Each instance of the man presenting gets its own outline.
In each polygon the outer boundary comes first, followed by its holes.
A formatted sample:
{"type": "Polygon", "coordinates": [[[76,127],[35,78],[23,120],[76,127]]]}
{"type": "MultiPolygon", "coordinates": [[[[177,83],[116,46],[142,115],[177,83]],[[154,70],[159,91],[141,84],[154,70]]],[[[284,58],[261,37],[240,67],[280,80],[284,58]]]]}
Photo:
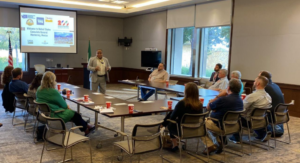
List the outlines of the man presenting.
{"type": "Polygon", "coordinates": [[[208,88],[209,89],[219,91],[226,90],[228,86],[229,81],[228,81],[227,77],[228,71],[225,69],[221,69],[218,74],[218,76],[220,79],[213,85],[208,88]]]}
{"type": "Polygon", "coordinates": [[[9,84],[9,91],[13,93],[15,92],[16,93],[27,93],[29,85],[23,81],[21,81],[22,77],[23,77],[23,73],[21,68],[16,68],[12,70],[12,76],[13,78],[9,84]]]}
{"type": "MultiPolygon", "coordinates": [[[[164,70],[164,65],[165,64],[161,63],[158,65],[158,69],[153,71],[149,76],[148,81],[151,82],[159,82],[163,83],[169,80],[169,76],[168,72],[164,70]]],[[[155,93],[155,91],[154,89],[142,88],[141,89],[141,97],[143,98],[139,98],[139,101],[145,101],[151,96],[155,93]],[[148,93],[146,92],[149,91],[148,93]]]]}
{"type": "Polygon", "coordinates": [[[99,86],[100,89],[100,92],[104,94],[106,93],[106,81],[109,82],[109,72],[111,69],[111,67],[107,58],[103,57],[102,50],[100,49],[98,49],[95,57],[91,57],[88,64],[88,68],[86,69],[90,70],[90,88],[93,92],[97,92],[99,86]]]}

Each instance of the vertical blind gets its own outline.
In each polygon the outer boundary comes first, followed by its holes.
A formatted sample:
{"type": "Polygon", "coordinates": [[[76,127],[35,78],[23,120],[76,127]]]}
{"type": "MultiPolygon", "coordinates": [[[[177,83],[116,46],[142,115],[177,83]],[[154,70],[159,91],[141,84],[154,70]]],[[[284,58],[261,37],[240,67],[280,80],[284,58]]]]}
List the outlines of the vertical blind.
{"type": "Polygon", "coordinates": [[[168,10],[167,13],[167,27],[168,29],[173,28],[190,27],[196,25],[194,24],[195,16],[195,6],[188,6],[190,7],[185,7],[176,9],[168,10]]]}

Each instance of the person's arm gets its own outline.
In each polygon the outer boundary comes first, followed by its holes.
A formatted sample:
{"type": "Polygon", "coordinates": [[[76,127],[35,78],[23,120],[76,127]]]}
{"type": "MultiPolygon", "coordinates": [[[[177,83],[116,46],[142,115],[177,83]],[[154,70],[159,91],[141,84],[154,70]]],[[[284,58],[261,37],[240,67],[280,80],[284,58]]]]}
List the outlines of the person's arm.
{"type": "Polygon", "coordinates": [[[92,67],[92,66],[93,61],[91,57],[90,60],[89,60],[87,69],[91,71],[98,71],[98,68],[97,70],[98,67],[92,67]]]}
{"type": "Polygon", "coordinates": [[[107,71],[110,71],[111,69],[111,67],[108,59],[106,57],[107,65],[107,71]]]}
{"type": "Polygon", "coordinates": [[[57,90],[53,90],[55,93],[52,95],[56,98],[53,99],[55,99],[55,103],[61,108],[66,109],[68,109],[68,105],[67,104],[60,94],[57,90]]]}
{"type": "Polygon", "coordinates": [[[251,94],[247,96],[246,97],[243,101],[244,110],[248,111],[247,110],[249,107],[250,109],[250,107],[255,101],[253,97],[253,94],[251,94]]]}
{"type": "Polygon", "coordinates": [[[213,78],[215,73],[214,71],[211,75],[210,80],[208,81],[212,82],[213,80],[213,78]]]}
{"type": "Polygon", "coordinates": [[[176,120],[177,118],[177,116],[178,118],[180,114],[182,114],[180,109],[184,108],[183,102],[181,101],[179,102],[178,102],[170,116],[171,121],[172,120],[176,120]]]}
{"type": "Polygon", "coordinates": [[[149,75],[148,80],[148,81],[152,81],[151,80],[152,75],[155,70],[149,75]]]}
{"type": "Polygon", "coordinates": [[[221,98],[223,97],[219,98],[215,101],[214,102],[210,102],[207,106],[207,110],[212,110],[214,112],[221,108],[222,108],[223,102],[223,98],[221,98]]]}
{"type": "Polygon", "coordinates": [[[29,85],[27,83],[23,82],[22,84],[22,88],[23,92],[27,93],[28,91],[29,85]]]}
{"type": "Polygon", "coordinates": [[[166,72],[164,76],[164,80],[162,82],[170,81],[169,80],[169,74],[166,72]]]}
{"type": "Polygon", "coordinates": [[[210,100],[210,102],[213,102],[217,100],[218,98],[223,97],[227,95],[228,95],[227,92],[227,90],[223,90],[219,93],[220,94],[215,97],[215,98],[210,100]]]}

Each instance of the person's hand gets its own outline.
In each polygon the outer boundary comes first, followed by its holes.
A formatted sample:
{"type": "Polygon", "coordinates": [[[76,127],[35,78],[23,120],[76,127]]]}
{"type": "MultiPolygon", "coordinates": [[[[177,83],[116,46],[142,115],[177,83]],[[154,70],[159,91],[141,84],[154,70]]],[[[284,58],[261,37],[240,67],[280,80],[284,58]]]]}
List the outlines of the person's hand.
{"type": "Polygon", "coordinates": [[[216,98],[209,100],[209,103],[211,103],[217,100],[217,98],[216,98]]]}
{"type": "Polygon", "coordinates": [[[71,110],[72,109],[68,106],[70,105],[67,105],[67,109],[71,110]]]}
{"type": "Polygon", "coordinates": [[[106,71],[109,71],[109,68],[107,66],[106,71]]]}
{"type": "Polygon", "coordinates": [[[100,69],[100,67],[98,66],[94,69],[97,71],[101,70],[100,69]]]}

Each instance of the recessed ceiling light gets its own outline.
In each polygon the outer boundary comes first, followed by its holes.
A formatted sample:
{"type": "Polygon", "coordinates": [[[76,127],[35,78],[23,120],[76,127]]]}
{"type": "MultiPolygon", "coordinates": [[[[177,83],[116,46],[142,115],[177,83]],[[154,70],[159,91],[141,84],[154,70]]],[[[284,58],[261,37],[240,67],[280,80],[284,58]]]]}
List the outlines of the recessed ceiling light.
{"type": "Polygon", "coordinates": [[[131,7],[134,7],[139,8],[137,7],[142,7],[155,4],[168,1],[170,0],[153,0],[148,2],[147,2],[134,5],[131,7]]]}
{"type": "Polygon", "coordinates": [[[120,4],[124,4],[129,3],[125,1],[115,0],[113,1],[111,2],[113,3],[120,4]]]}
{"type": "Polygon", "coordinates": [[[117,6],[105,5],[101,4],[87,3],[74,1],[70,1],[54,0],[36,0],[39,1],[43,1],[56,3],[60,3],[73,5],[88,6],[93,7],[106,8],[117,9],[121,9],[124,7],[117,6]]]}

